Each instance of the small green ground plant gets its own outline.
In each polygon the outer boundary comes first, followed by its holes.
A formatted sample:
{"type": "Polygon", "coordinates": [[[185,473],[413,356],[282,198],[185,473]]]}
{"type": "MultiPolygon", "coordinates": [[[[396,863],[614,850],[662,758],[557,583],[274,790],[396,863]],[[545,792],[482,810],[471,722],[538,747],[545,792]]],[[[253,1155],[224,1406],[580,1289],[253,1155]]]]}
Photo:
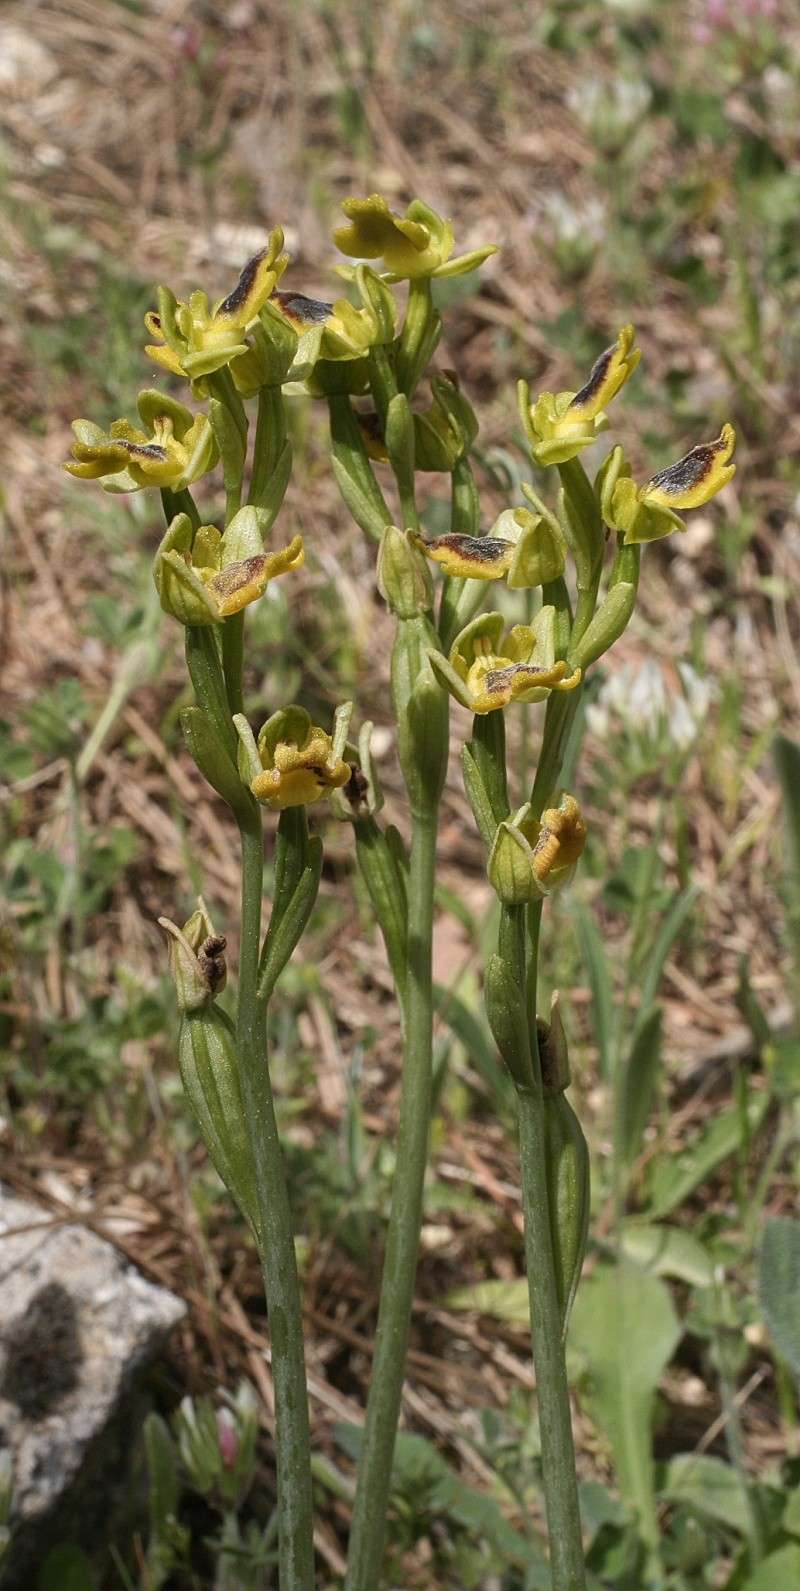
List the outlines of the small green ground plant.
{"type": "MultiPolygon", "coordinates": [[[[290,1203],[267,1056],[267,1020],[276,987],[316,907],[324,846],[308,814],[322,800],[352,829],[358,865],[384,941],[401,1013],[404,1049],[400,1117],[372,1377],[363,1431],[349,1442],[357,1470],[346,1591],[372,1591],[381,1582],[390,1498],[399,1478],[436,1492],[442,1510],[487,1532],[529,1584],[574,1591],[608,1582],[608,1560],[596,1571],[581,1519],[564,1343],[586,1248],[590,1198],[588,1145],[566,1093],[571,1073],[558,998],[539,1016],[539,939],[543,908],[572,878],[587,841],[580,805],[562,783],[586,676],[625,631],[635,609],[643,545],[685,529],[680,512],[706,504],[734,474],[731,425],[640,484],[619,445],[610,448],[592,480],[580,457],[608,427],[607,408],[637,369],[634,328],[625,325],[577,390],[518,394],[521,431],[538,476],[556,480],[552,502],[524,481],[520,501],[485,528],[472,461],[479,423],[456,377],[432,366],[441,335],[440,284],[477,270],[493,247],[454,257],[453,227],[418,199],[400,216],[375,195],[344,202],[346,221],[334,234],[349,295],[329,304],[285,287],[286,256],[279,227],[218,304],[198,289],[182,301],[164,287],[147,319],[149,356],[168,377],[188,383],[197,409],[158,388],[139,394],[137,423],[76,421],[70,473],[115,493],[160,490],[167,527],[153,566],[160,606],[182,625],[195,702],[180,713],[186,744],[202,775],[227,805],[239,831],[241,867],[238,982],[233,1010],[226,1001],[226,943],[202,902],[183,927],[162,918],[181,1015],[179,1059],[183,1084],[212,1161],[252,1229],[262,1266],[272,1342],[278,1494],[276,1545],[281,1591],[309,1591],[314,1583],[314,1506],[301,1305],[290,1203]],[[471,718],[461,757],[464,783],[498,902],[498,931],[483,973],[488,1023],[515,1093],[540,1444],[538,1467],[546,1508],[549,1554],[502,1530],[503,1521],[397,1431],[419,1246],[434,1090],[432,949],[439,810],[448,764],[451,701],[471,718]],[[301,706],[274,701],[256,736],[245,710],[246,615],[274,580],[290,581],[304,560],[306,528],[274,550],[270,540],[293,469],[288,407],[299,394],[328,405],[332,470],[348,513],[377,549],[376,585],[396,621],[391,676],[397,755],[406,791],[409,842],[384,820],[368,721],[351,735],[352,702],[322,726],[301,706]],[[544,706],[538,760],[521,805],[510,802],[504,715],[517,704],[544,706]],[[428,477],[449,481],[448,521],[431,535],[425,517],[428,477]],[[523,623],[485,609],[486,592],[503,587],[523,605],[523,623]],[[263,931],[265,814],[275,816],[268,923],[263,931]],[[196,500],[221,468],[225,514],[214,516],[196,500]]],[[[627,1515],[615,1584],[663,1584],[648,1429],[656,1380],[675,1340],[658,1277],[644,1279],[620,1256],[588,1281],[576,1325],[615,1451],[627,1515]],[[612,1289],[641,1351],[631,1348],[599,1294],[612,1289]]],[[[658,1064],[657,977],[687,899],[671,902],[638,1012],[625,1000],[617,1029],[600,1048],[614,1085],[615,1197],[620,1220],[658,1064]]],[[[610,1007],[602,963],[588,939],[598,1010],[610,1007]]],[[[598,1531],[620,1518],[600,1508],[598,1531]]]]}

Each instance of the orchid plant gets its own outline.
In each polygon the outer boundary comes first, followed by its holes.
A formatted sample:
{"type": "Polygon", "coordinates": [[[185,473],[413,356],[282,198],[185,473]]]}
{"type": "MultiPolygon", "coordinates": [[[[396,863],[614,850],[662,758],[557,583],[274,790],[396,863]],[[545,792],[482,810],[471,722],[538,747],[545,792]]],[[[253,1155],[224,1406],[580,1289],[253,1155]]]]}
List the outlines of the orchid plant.
{"type": "Polygon", "coordinates": [[[434,288],[437,279],[476,270],[495,250],[487,246],[456,256],[452,225],[416,199],[401,216],[376,195],[344,201],[345,224],[334,232],[350,296],[328,303],[279,286],[289,265],[279,227],[216,306],[199,289],[181,301],[164,287],[146,322],[156,367],[189,383],[196,410],[157,390],[140,394],[138,427],[120,419],[107,432],[79,419],[68,471],[114,492],[159,488],[167,523],[153,572],[163,610],[182,625],[195,703],[181,715],[187,746],[202,774],[231,810],[241,841],[241,925],[235,1022],[217,1001],[226,979],[225,942],[202,903],[183,928],[163,918],[181,1017],[179,1060],[184,1086],[212,1161],[252,1228],[261,1261],[273,1343],[281,1591],[309,1591],[314,1582],[313,1501],[302,1317],[290,1203],[271,1087],[266,1038],[268,1002],[314,908],[323,844],[310,828],[310,809],[324,800],[353,830],[356,855],[386,947],[401,1011],[404,1053],[395,1181],[345,1583],[347,1591],[374,1591],[380,1576],[420,1235],[432,1098],[432,944],[438,813],[446,776],[451,702],[472,716],[462,759],[464,782],[500,906],[498,944],[483,974],[489,1025],[517,1089],[528,1276],[553,1591],[581,1591],[586,1585],[564,1350],[567,1320],[581,1271],[589,1210],[588,1155],[582,1129],[566,1097],[570,1067],[557,999],[546,1021],[536,1009],[539,926],[547,897],[569,881],[581,859],[587,831],[576,798],[560,787],[562,763],[588,669],[618,640],[634,612],[643,544],[684,529],[680,512],[708,502],[733,475],[731,426],[640,485],[616,445],[591,480],[580,457],[608,427],[607,409],[634,373],[640,357],[632,327],[625,325],[576,390],[518,394],[522,432],[535,466],[555,474],[558,492],[549,506],[526,484],[525,499],[486,527],[471,459],[479,424],[456,379],[431,368],[442,329],[434,288]],[[300,394],[328,405],[332,470],[348,512],[377,548],[376,585],[396,620],[391,679],[398,756],[408,798],[410,846],[380,818],[382,800],[366,723],[350,738],[352,703],[338,707],[330,724],[315,724],[301,705],[274,703],[257,735],[244,713],[245,613],[275,579],[291,579],[304,561],[303,535],[287,533],[278,551],[269,542],[293,466],[286,407],[300,394]],[[504,713],[531,705],[544,707],[539,760],[527,801],[512,811],[508,790],[504,713]],[[419,478],[432,471],[450,478],[450,526],[444,535],[426,534],[419,478]],[[528,622],[510,628],[483,600],[501,582],[529,594],[528,622]],[[225,522],[199,508],[195,498],[219,463],[225,488],[225,522]],[[262,938],[265,812],[279,814],[271,831],[274,881],[268,924],[262,938]]]}

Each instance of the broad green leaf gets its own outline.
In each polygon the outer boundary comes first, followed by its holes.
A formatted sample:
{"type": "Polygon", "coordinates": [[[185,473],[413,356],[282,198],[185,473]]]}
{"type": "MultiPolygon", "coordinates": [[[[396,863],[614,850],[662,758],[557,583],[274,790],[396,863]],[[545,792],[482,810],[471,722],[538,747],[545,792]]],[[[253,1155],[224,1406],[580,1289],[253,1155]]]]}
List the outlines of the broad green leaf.
{"type": "Polygon", "coordinates": [[[800,1585],[800,1545],[792,1543],[771,1554],[760,1565],[753,1575],[748,1578],[742,1587],[742,1591],[792,1591],[800,1585]]]}
{"type": "MultiPolygon", "coordinates": [[[[721,1163],[735,1153],[742,1141],[743,1125],[739,1108],[732,1107],[715,1118],[708,1127],[703,1129],[688,1147],[677,1155],[662,1155],[654,1160],[649,1192],[648,1215],[658,1219],[679,1206],[721,1163]]],[[[769,1102],[768,1096],[762,1093],[753,1096],[748,1103],[747,1112],[749,1131],[754,1132],[764,1118],[769,1102]]]]}
{"type": "Polygon", "coordinates": [[[774,1217],[766,1221],[760,1247],[759,1293],[765,1319],[776,1346],[796,1376],[800,1377],[800,1221],[787,1217],[774,1217]]]}
{"type": "Polygon", "coordinates": [[[648,1223],[631,1222],[625,1225],[621,1235],[621,1247],[625,1256],[644,1270],[658,1276],[672,1277],[696,1287],[707,1287],[713,1282],[714,1268],[710,1255],[695,1236],[684,1228],[648,1223]]]}
{"type": "Polygon", "coordinates": [[[750,1517],[747,1498],[740,1478],[734,1469],[723,1461],[708,1454],[678,1454],[665,1465],[658,1489],[660,1498],[674,1504],[679,1503],[700,1516],[727,1526],[745,1537],[750,1529],[750,1517]]]}
{"type": "Polygon", "coordinates": [[[528,1326],[530,1321],[528,1287],[527,1280],[522,1278],[510,1280],[492,1279],[452,1291],[442,1300],[442,1307],[453,1310],[472,1310],[510,1323],[528,1326]]]}
{"type": "Polygon", "coordinates": [[[643,1538],[655,1546],[659,1535],[655,1505],[652,1430],[657,1383],[680,1338],[681,1329],[665,1284],[625,1260],[615,1266],[601,1265],[579,1289],[572,1318],[571,1341],[588,1363],[591,1381],[593,1410],[597,1424],[606,1432],[612,1446],[621,1493],[637,1512],[643,1538]]]}
{"type": "Polygon", "coordinates": [[[626,1167],[630,1167],[640,1153],[645,1130],[652,1105],[661,1061],[661,1032],[662,1014],[660,1006],[654,1006],[637,1027],[631,1051],[624,1065],[620,1064],[616,1106],[618,1114],[618,1150],[626,1167]]]}
{"type": "Polygon", "coordinates": [[[589,980],[592,998],[591,1015],[594,1037],[598,1047],[601,1077],[610,1079],[613,1068],[614,1025],[613,986],[610,966],[596,922],[592,914],[583,903],[578,902],[575,908],[581,951],[589,980]]]}

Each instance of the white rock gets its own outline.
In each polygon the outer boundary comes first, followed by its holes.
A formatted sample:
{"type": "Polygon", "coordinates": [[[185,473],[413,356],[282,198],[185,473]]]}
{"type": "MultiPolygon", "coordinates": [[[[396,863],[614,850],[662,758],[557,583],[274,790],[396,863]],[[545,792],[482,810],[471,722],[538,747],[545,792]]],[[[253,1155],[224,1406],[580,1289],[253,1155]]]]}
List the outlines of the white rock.
{"type": "Polygon", "coordinates": [[[51,1540],[79,1537],[94,1508],[109,1508],[107,1470],[113,1467],[106,1444],[124,1454],[131,1441],[129,1396],[139,1371],[155,1356],[169,1332],[186,1312],[182,1300],[146,1280],[108,1243],[80,1224],[55,1224],[47,1210],[17,1198],[0,1187],[0,1452],[10,1451],[13,1476],[11,1544],[0,1574],[3,1589],[29,1586],[51,1540]]]}

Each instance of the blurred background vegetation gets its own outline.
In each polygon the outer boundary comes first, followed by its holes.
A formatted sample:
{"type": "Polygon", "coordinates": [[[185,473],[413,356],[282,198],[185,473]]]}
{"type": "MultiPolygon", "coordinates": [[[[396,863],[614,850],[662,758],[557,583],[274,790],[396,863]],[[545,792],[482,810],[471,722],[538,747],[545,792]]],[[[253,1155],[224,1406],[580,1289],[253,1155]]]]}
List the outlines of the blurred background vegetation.
{"type": "MultiPolygon", "coordinates": [[[[200,880],[223,932],[235,923],[236,864],[229,823],[183,751],[177,721],[185,690],[176,626],[161,620],[149,570],[161,528],[155,498],[108,499],[61,476],[73,415],[104,422],[133,410],[137,387],[154,383],[141,325],[157,280],[222,296],[272,224],[284,224],[293,261],[283,286],[335,297],[330,231],[342,196],[381,190],[399,209],[416,194],[456,221],[458,249],[500,243],[480,277],[440,284],[447,320],[439,367],[454,366],[483,423],[477,455],[487,525],[527,478],[513,387],[571,388],[624,321],[635,322],[645,357],[614,418],[637,473],[650,473],[731,418],[740,434],[736,480],[681,538],[648,550],[636,619],[588,694],[578,793],[591,823],[587,866],[549,915],[545,993],[559,987],[572,1044],[573,1091],[594,1152],[593,1244],[570,1343],[583,1497],[594,1586],[640,1587],[642,1539],[659,1537],[664,1587],[786,1591],[800,1584],[799,1320],[780,1277],[800,1274],[794,1212],[798,1169],[798,893],[780,800],[798,769],[773,740],[800,727],[800,415],[800,161],[800,18],[792,0],[425,0],[186,3],[182,0],[6,1],[0,14],[0,481],[0,1030],[3,1179],[63,1212],[77,1210],[189,1303],[188,1322],[152,1398],[167,1417],[185,1393],[215,1398],[247,1375],[266,1399],[250,1492],[234,1508],[185,1456],[176,1491],[93,1565],[97,1585],[270,1585],[272,1490],[269,1375],[256,1258],[197,1142],[175,1071],[175,1019],[155,917],[187,915],[200,880]],[[614,1247],[627,1257],[623,1271],[597,1264],[614,1247]]],[[[437,933],[438,1109],[391,1536],[397,1586],[518,1590],[540,1586],[538,1428],[527,1352],[520,1205],[507,1089],[482,1024],[477,950],[491,935],[491,897],[454,762],[445,808],[437,933]]],[[[303,1269],[319,1490],[321,1583],[337,1585],[348,1514],[353,1436],[369,1375],[382,1234],[391,1180],[400,1045],[390,980],[354,866],[350,830],[323,816],[326,868],[313,925],[275,1000],[274,1061],[303,1269]]],[[[255,608],[247,707],[254,720],[293,698],[317,712],[349,693],[375,724],[391,815],[403,823],[387,710],[388,623],[375,592],[371,554],[343,513],[325,461],[325,418],[301,399],[291,406],[296,465],[282,527],[306,536],[306,570],[255,608]]],[[[520,786],[536,754],[537,709],[515,710],[520,786]]]]}

